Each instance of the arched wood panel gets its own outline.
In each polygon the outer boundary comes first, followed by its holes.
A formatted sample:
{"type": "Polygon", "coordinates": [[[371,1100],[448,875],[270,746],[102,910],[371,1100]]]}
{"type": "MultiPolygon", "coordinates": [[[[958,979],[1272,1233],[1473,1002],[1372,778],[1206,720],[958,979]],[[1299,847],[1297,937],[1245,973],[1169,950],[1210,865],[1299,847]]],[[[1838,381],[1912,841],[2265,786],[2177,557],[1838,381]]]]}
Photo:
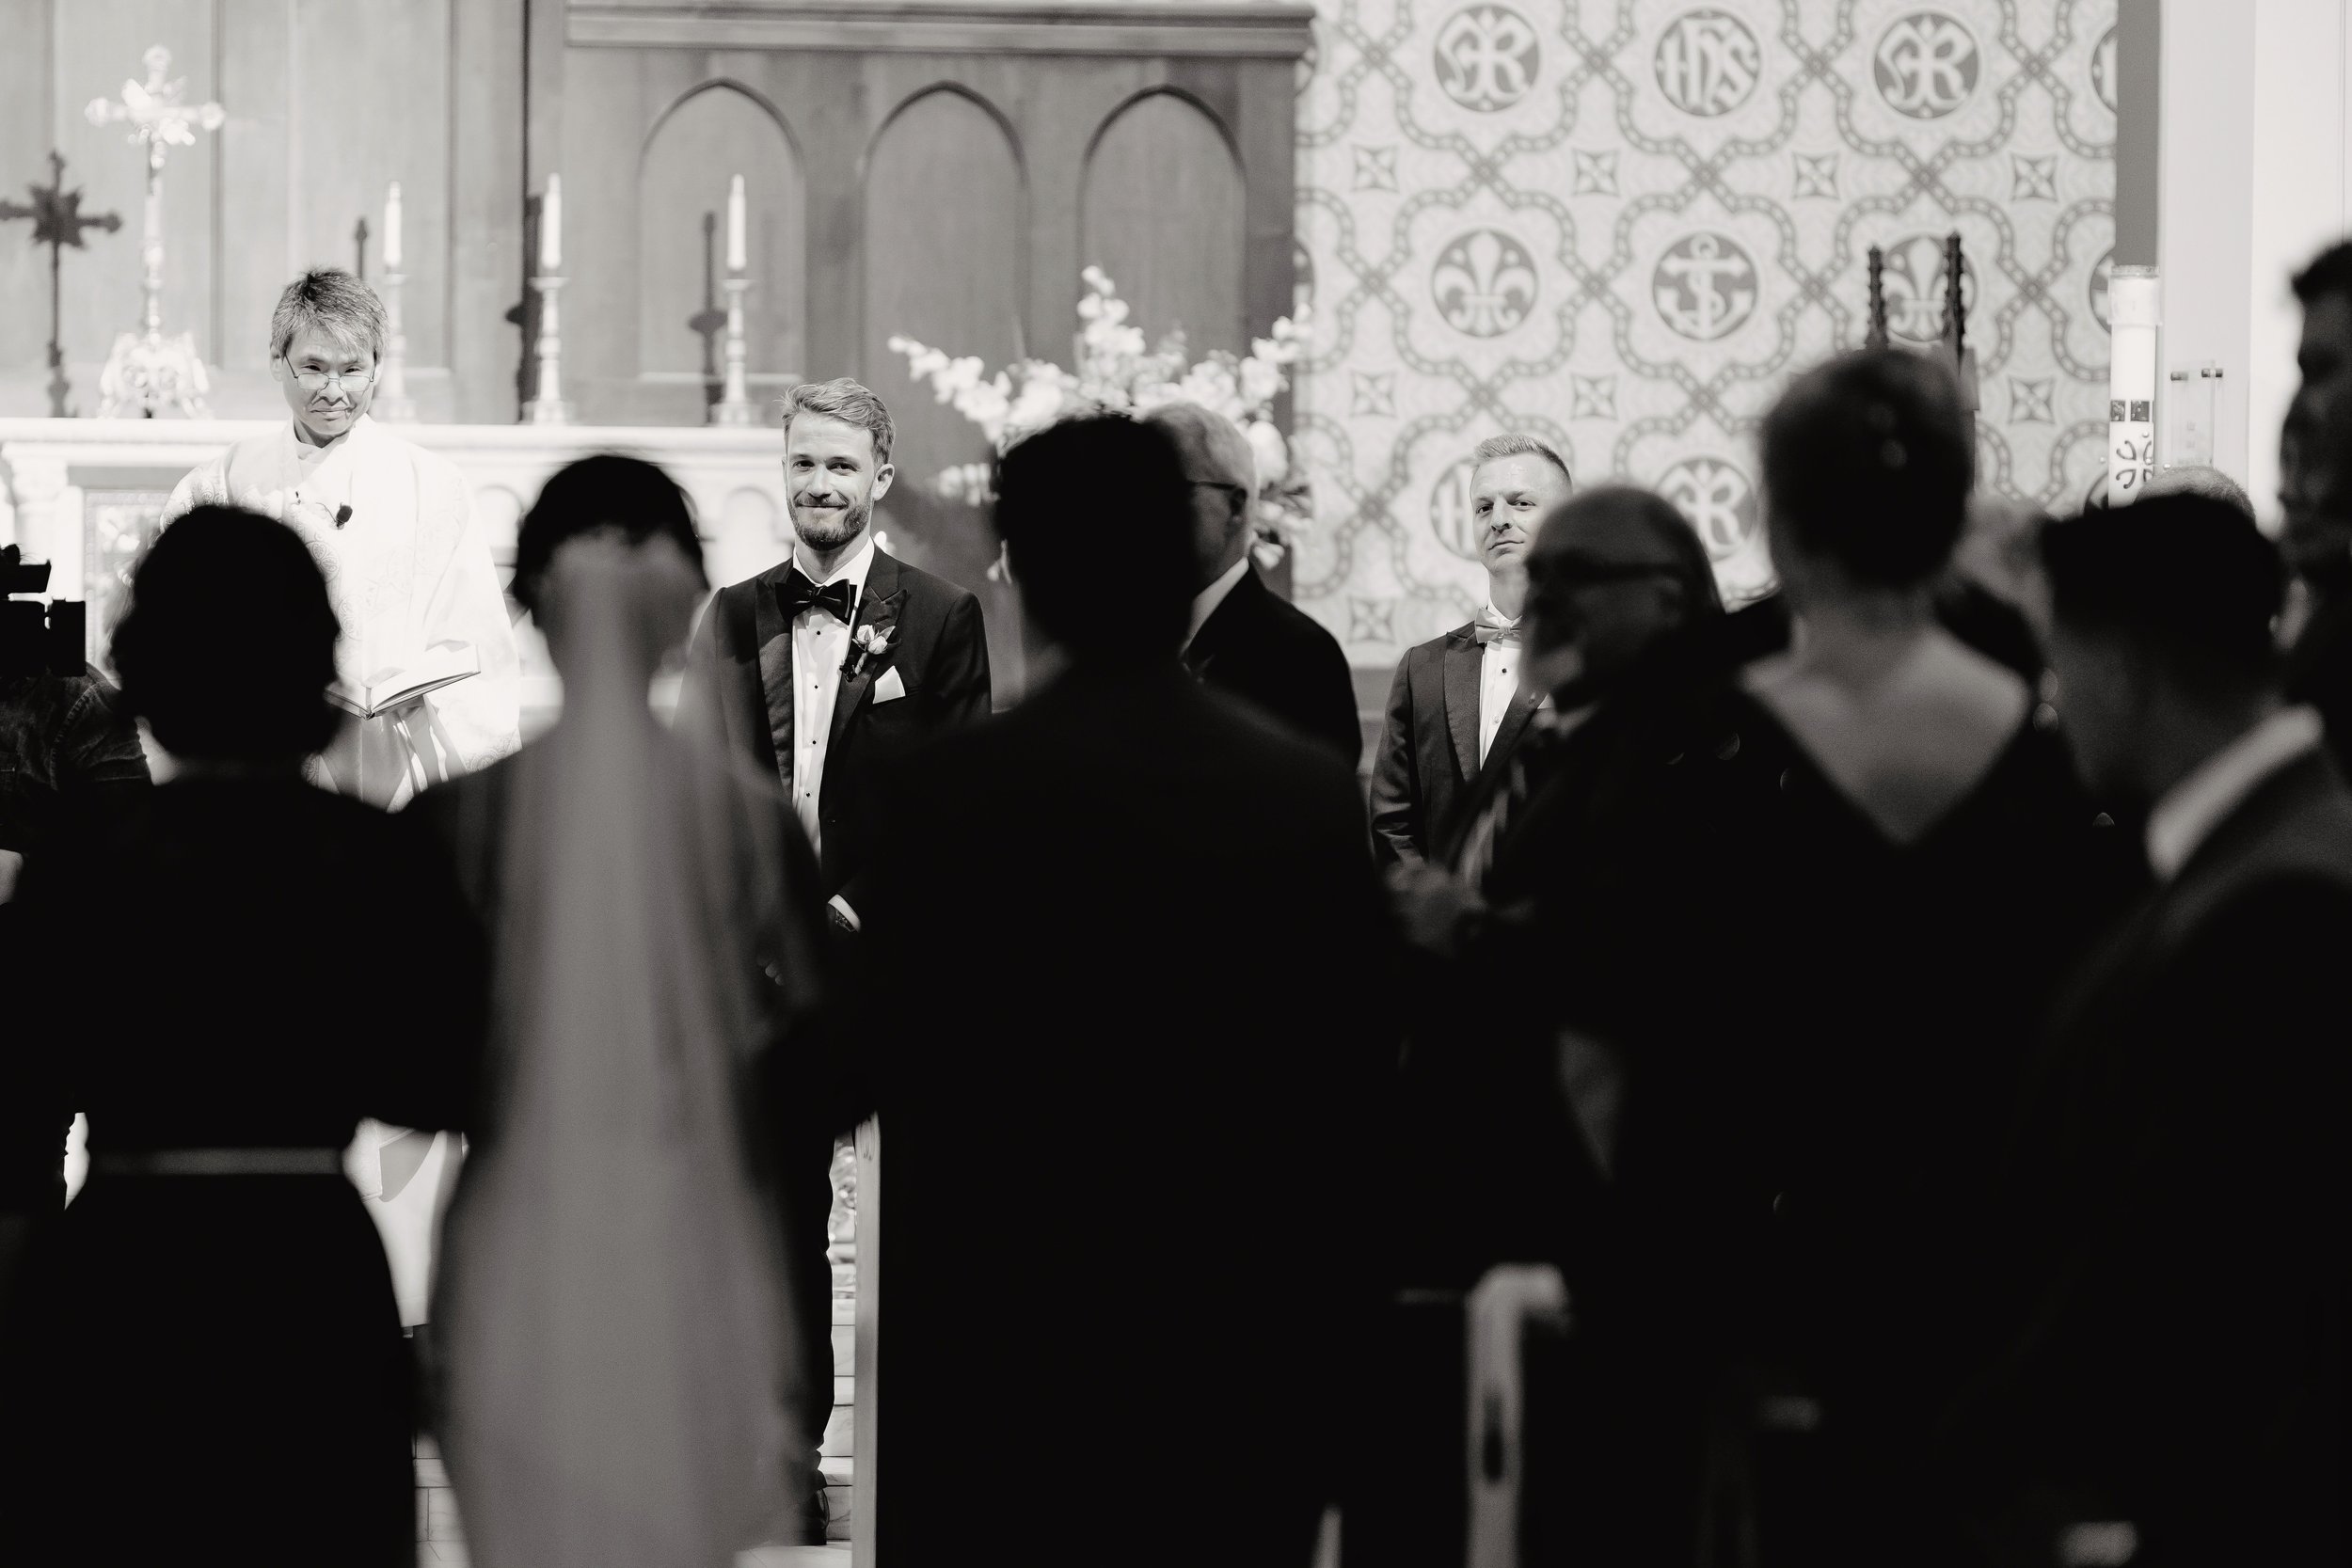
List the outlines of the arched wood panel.
{"type": "Polygon", "coordinates": [[[982,594],[1000,695],[1019,669],[1017,626],[1001,592],[985,580],[997,546],[982,513],[938,497],[931,481],[946,467],[988,458],[990,451],[978,429],[912,379],[904,357],[888,350],[889,338],[901,334],[956,356],[978,355],[992,372],[1019,356],[1026,196],[1020,155],[1005,124],[975,97],[940,87],[911,99],[880,132],[868,156],[865,186],[863,377],[890,407],[897,429],[897,486],[879,510],[897,554],[982,594]]]}
{"type": "Polygon", "coordinates": [[[648,137],[641,159],[638,192],[638,368],[640,374],[717,374],[723,372],[726,214],[730,178],[739,172],[746,182],[748,290],[745,300],[748,370],[756,375],[803,371],[806,250],[805,182],[799,155],[784,126],[765,103],[732,82],[699,87],[661,119],[648,137]]]}
{"type": "Polygon", "coordinates": [[[1130,102],[1107,121],[1089,153],[1081,198],[1084,256],[1108,272],[1134,310],[1130,318],[1153,344],[1169,329],[1182,326],[1194,358],[1215,348],[1242,352],[1248,341],[1245,291],[1245,184],[1233,152],[1215,119],[1191,100],[1170,92],[1154,92],[1130,102]]]}

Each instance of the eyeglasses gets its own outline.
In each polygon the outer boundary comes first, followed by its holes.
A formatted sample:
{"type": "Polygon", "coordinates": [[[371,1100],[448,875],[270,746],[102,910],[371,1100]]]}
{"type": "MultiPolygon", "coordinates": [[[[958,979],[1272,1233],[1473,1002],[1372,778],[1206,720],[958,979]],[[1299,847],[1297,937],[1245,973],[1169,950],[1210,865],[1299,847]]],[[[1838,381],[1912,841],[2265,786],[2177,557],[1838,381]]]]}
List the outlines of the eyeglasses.
{"type": "Polygon", "coordinates": [[[295,382],[306,390],[314,391],[323,389],[331,382],[346,389],[363,388],[373,380],[377,372],[377,367],[373,365],[363,370],[340,372],[310,370],[295,370],[291,372],[295,382]]]}
{"type": "Polygon", "coordinates": [[[1245,486],[1228,482],[1192,480],[1187,482],[1191,487],[1211,489],[1225,492],[1229,497],[1247,501],[1250,493],[1245,486]]]}

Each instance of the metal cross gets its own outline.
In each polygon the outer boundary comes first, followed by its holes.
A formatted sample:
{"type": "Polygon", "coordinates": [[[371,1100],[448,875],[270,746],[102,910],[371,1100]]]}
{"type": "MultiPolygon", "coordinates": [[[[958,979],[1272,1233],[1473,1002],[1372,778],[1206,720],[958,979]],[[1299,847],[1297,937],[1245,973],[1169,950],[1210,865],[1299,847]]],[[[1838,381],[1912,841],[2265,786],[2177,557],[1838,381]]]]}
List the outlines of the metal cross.
{"type": "Polygon", "coordinates": [[[102,416],[131,410],[151,418],[162,407],[175,404],[192,416],[200,411],[207,380],[191,334],[166,339],[161,328],[164,261],[161,180],[167,146],[194,146],[197,130],[216,131],[227,118],[219,103],[183,104],[184,81],[167,80],[170,53],[159,44],[145,51],[146,83],[126,80],[119,100],[93,99],[85,111],[91,124],[128,123],[133,142],[144,145],[147,167],[142,246],[144,304],[141,333],[119,336],[102,376],[102,416]]]}
{"type": "Polygon", "coordinates": [[[114,213],[85,215],[80,212],[81,190],[67,190],[62,182],[66,161],[54,150],[49,155],[54,174],[49,186],[30,185],[31,205],[0,199],[0,222],[28,218],[33,222],[32,244],[52,249],[52,330],[48,350],[51,377],[49,388],[52,418],[71,418],[61,338],[60,278],[62,247],[85,248],[83,231],[99,228],[110,232],[119,230],[121,218],[114,213]]]}

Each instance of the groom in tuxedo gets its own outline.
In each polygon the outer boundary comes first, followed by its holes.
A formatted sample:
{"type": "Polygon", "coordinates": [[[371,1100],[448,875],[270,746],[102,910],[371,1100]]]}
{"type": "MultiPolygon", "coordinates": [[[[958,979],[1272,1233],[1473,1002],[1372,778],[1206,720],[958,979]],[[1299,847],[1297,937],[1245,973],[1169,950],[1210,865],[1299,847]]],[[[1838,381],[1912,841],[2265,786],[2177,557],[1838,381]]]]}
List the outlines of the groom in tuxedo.
{"type": "MultiPolygon", "coordinates": [[[[882,402],[866,387],[846,378],[794,387],[784,398],[785,472],[795,546],[788,561],[715,594],[691,645],[681,718],[723,734],[729,749],[778,780],[818,856],[818,883],[837,932],[856,932],[865,914],[871,829],[866,807],[877,772],[905,749],[988,716],[992,700],[988,654],[980,609],[973,594],[876,548],[871,525],[873,507],[891,488],[894,425],[882,402]]],[[[788,1100],[791,1123],[779,1128],[782,1200],[790,1239],[792,1292],[806,1344],[827,1344],[832,1282],[825,1254],[834,1122],[821,1074],[813,1068],[788,1100]]],[[[811,1447],[820,1439],[831,1408],[832,1379],[811,1374],[801,1417],[811,1447]]],[[[824,1540],[821,1496],[809,1501],[808,1538],[824,1540]]]]}
{"type": "Polygon", "coordinates": [[[818,855],[821,883],[836,927],[858,928],[869,830],[862,807],[877,768],[893,755],[945,731],[977,721],[991,711],[990,670],[981,611],[974,594],[875,548],[872,509],[891,489],[893,422],[882,400],[855,381],[841,378],[794,387],[784,399],[786,483],[796,544],[789,559],[755,578],[719,590],[705,615],[690,658],[688,701],[708,705],[731,747],[778,778],[818,855]]]}

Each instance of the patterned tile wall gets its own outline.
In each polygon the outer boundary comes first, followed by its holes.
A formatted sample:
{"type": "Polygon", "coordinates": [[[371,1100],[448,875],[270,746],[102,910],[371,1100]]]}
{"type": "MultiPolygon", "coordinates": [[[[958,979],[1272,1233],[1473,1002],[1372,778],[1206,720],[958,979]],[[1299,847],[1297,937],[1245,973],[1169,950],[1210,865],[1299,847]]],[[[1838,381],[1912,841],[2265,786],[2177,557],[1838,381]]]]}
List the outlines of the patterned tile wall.
{"type": "Polygon", "coordinates": [[[1963,233],[1984,481],[2000,493],[2054,506],[2078,499],[2105,469],[2106,278],[2111,263],[2116,0],[1320,0],[1316,52],[1300,77],[1299,278],[1317,323],[1295,398],[1298,439],[1314,467],[1319,524],[1295,561],[1297,599],[1339,633],[1358,664],[1376,664],[1464,618],[1484,595],[1467,509],[1467,452],[1486,434],[1520,427],[1557,443],[1582,483],[1621,477],[1659,488],[1682,506],[1708,543],[1728,596],[1750,597],[1770,583],[1755,496],[1755,424],[1791,373],[1864,335],[1867,247],[1884,246],[1891,330],[1901,340],[1934,341],[1943,326],[1942,235],[1963,233]]]}

